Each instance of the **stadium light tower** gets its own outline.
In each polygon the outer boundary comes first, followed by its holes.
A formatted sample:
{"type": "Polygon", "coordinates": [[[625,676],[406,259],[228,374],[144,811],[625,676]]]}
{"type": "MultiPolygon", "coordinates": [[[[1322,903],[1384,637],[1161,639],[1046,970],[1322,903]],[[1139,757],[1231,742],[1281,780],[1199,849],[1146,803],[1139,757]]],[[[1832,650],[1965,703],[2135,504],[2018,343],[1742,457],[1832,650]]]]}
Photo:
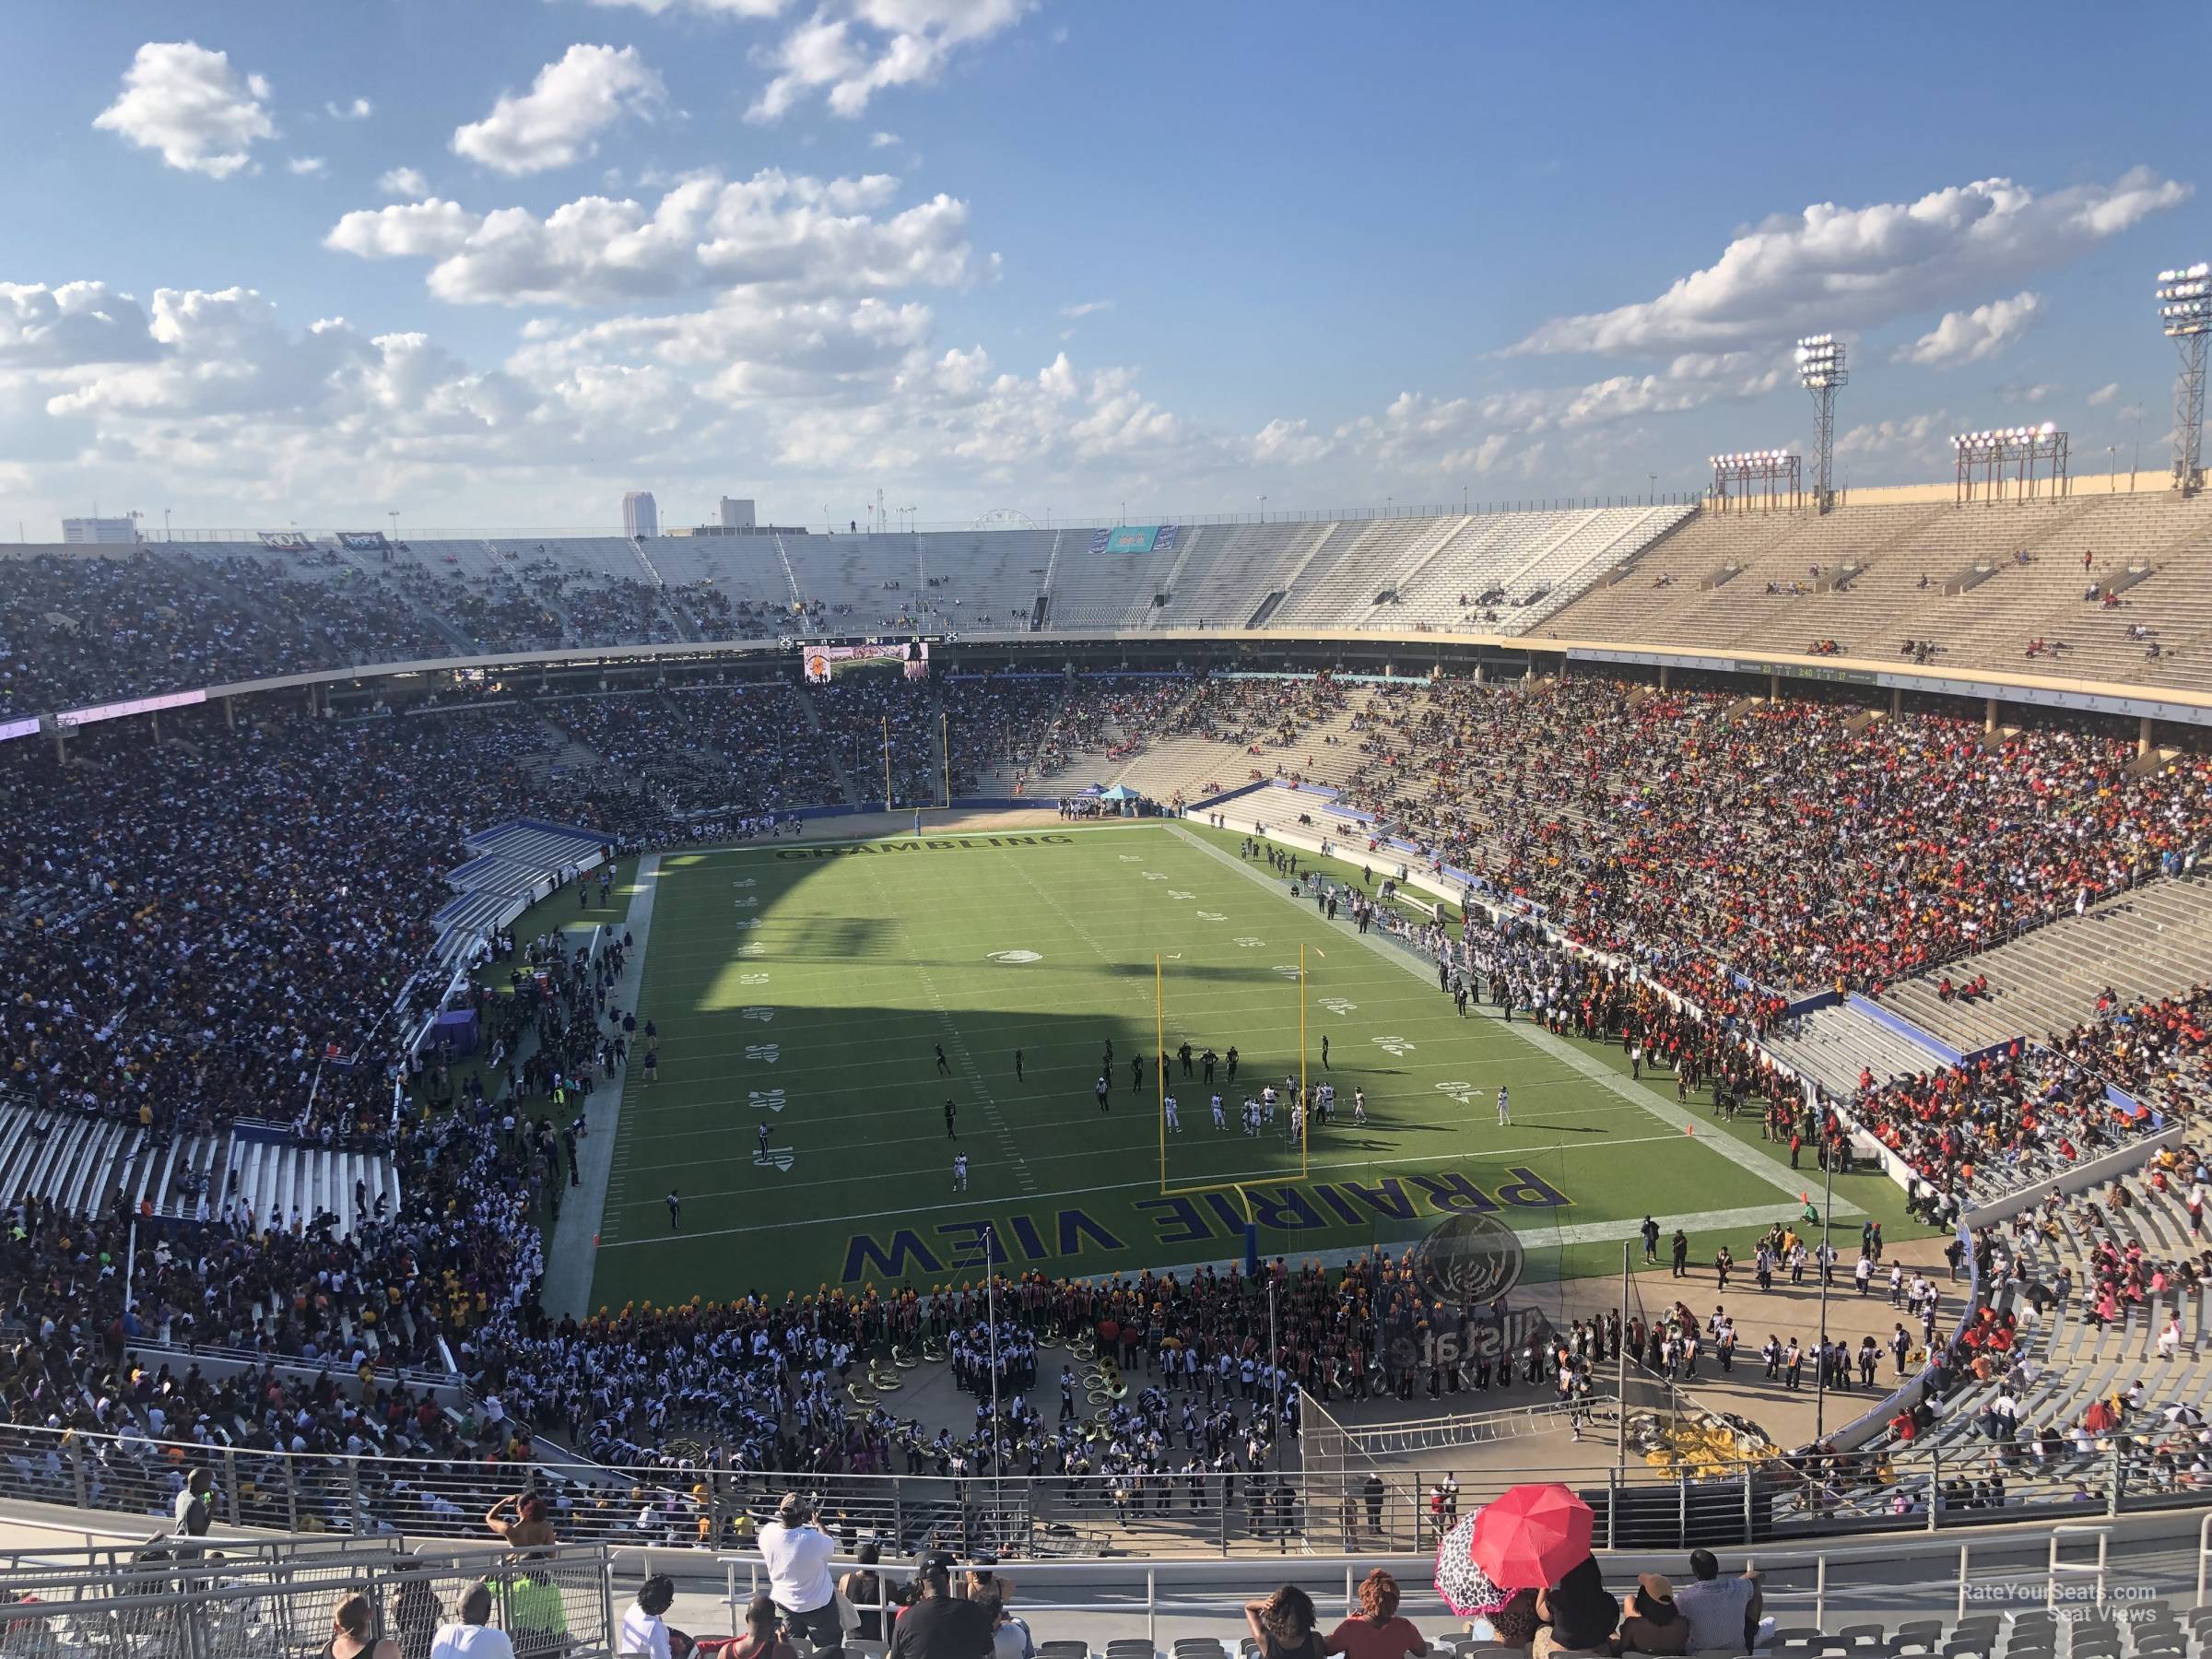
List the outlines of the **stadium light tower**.
{"type": "Polygon", "coordinates": [[[2174,340],[2182,362],[2175,393],[2176,443],[2175,487],[2186,497],[2202,488],[2202,444],[2207,338],[2212,336],[2212,264],[2201,262],[2185,268],[2160,271],[2157,291],[2166,335],[2174,340]]]}
{"type": "Polygon", "coordinates": [[[1832,457],[1835,393],[1848,382],[1845,347],[1830,334],[1800,337],[1795,353],[1801,384],[1812,394],[1816,413],[1814,494],[1817,512],[1825,514],[1833,507],[1832,457]]]}

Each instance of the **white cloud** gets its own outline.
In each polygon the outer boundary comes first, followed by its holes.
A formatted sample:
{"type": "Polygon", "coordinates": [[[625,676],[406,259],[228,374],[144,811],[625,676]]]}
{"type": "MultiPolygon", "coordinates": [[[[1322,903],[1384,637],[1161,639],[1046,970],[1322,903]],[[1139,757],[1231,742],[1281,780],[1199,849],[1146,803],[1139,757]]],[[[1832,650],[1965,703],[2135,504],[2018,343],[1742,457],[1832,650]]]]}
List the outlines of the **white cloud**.
{"type": "Polygon", "coordinates": [[[1947,458],[1949,428],[1947,411],[1941,410],[1853,427],[1835,439],[1835,455],[1848,459],[1934,458],[1939,451],[1947,458]]]}
{"type": "Polygon", "coordinates": [[[327,171],[327,160],[322,157],[300,156],[289,159],[287,163],[288,171],[295,176],[320,176],[327,171]]]}
{"type": "Polygon", "coordinates": [[[430,194],[429,183],[424,174],[415,168],[403,166],[392,169],[381,175],[377,182],[377,188],[384,194],[408,200],[417,200],[430,194]]]}
{"type": "Polygon", "coordinates": [[[241,76],[232,68],[227,53],[186,42],[147,42],[139,47],[124,77],[124,92],[92,123],[96,128],[113,132],[138,147],[158,150],[168,166],[220,179],[231,176],[250,165],[252,144],[277,134],[265,104],[272,94],[269,83],[258,74],[241,76]]]}
{"type": "Polygon", "coordinates": [[[564,166],[594,152],[596,136],[627,116],[645,114],[666,95],[660,76],[645,64],[634,48],[573,43],[559,61],[543,65],[527,94],[502,94],[487,118],[457,128],[451,144],[455,152],[507,175],[523,175],[564,166]]]}
{"type": "Polygon", "coordinates": [[[570,463],[569,442],[594,442],[603,434],[565,413],[551,431],[530,429],[547,418],[547,399],[505,372],[475,373],[418,333],[366,335],[335,318],[288,329],[264,296],[250,289],[156,291],[150,314],[93,282],[56,288],[0,288],[0,436],[10,457],[50,457],[39,473],[56,494],[121,473],[157,483],[166,501],[372,500],[398,479],[443,478],[465,489],[504,468],[532,466],[542,453],[570,463]]]}
{"type": "Polygon", "coordinates": [[[824,92],[830,111],[843,117],[859,117],[877,92],[893,87],[928,85],[939,78],[955,51],[984,41],[1016,25],[1036,4],[1036,0],[830,0],[772,46],[755,53],[756,60],[776,73],[747,112],[747,120],[774,123],[814,92],[824,92]]]}
{"type": "Polygon", "coordinates": [[[592,4],[606,7],[627,7],[657,17],[675,10],[687,10],[709,16],[730,16],[758,18],[774,18],[784,9],[785,0],[591,0],[592,4]]]}
{"type": "Polygon", "coordinates": [[[1776,218],[1734,240],[1713,265],[1679,279],[1658,298],[1604,312],[1554,318],[1510,349],[1514,353],[1593,352],[1620,354],[1756,345],[1811,331],[1866,327],[1964,297],[1994,279],[2065,262],[2149,217],[2190,199],[2191,187],[2136,168],[2111,183],[2082,184],[2044,194],[1997,178],[1933,192],[1914,202],[1845,208],[1826,203],[1776,218]]]}
{"type": "Polygon", "coordinates": [[[894,213],[885,213],[900,186],[890,174],[823,180],[771,170],[736,182],[704,174],[675,185],[650,209],[636,201],[582,196],[541,218],[519,206],[479,215],[441,199],[349,212],[329,233],[324,245],[363,257],[426,257],[435,261],[428,279],[432,293],[452,302],[582,305],[660,297],[713,285],[761,287],[790,295],[881,291],[913,286],[949,287],[970,281],[973,268],[966,204],[943,194],[894,213]]]}
{"type": "Polygon", "coordinates": [[[865,406],[837,404],[783,413],[774,424],[777,464],[806,472],[911,472],[1030,484],[1036,479],[1079,468],[1111,467],[1126,478],[1132,469],[1186,465],[1194,452],[1215,453],[1216,445],[1194,439],[1179,419],[1141,395],[1133,371],[1119,367],[1081,373],[1063,353],[1031,375],[998,371],[982,347],[910,355],[881,397],[865,406]]]}
{"type": "Polygon", "coordinates": [[[354,121],[368,119],[373,112],[374,105],[366,97],[357,97],[347,101],[327,101],[324,106],[325,113],[335,120],[354,121]]]}
{"type": "Polygon", "coordinates": [[[898,135],[886,131],[878,131],[872,134],[869,140],[869,146],[873,148],[896,147],[901,141],[898,135]]]}
{"type": "Polygon", "coordinates": [[[1521,388],[1475,396],[1443,397],[1414,390],[1401,393],[1378,415],[1359,416],[1325,429],[1304,420],[1273,419],[1242,445],[1242,462],[1260,470],[1327,468],[1347,488],[1369,488],[1381,477],[1417,479],[1427,485],[1470,477],[1531,480],[1550,459],[1550,435],[1564,437],[1570,453],[1606,429],[1651,417],[1687,413],[1715,404],[1756,399],[1774,390],[1785,378],[1783,360],[1774,352],[1681,353],[1660,373],[1615,375],[1580,385],[1521,388]]]}
{"type": "Polygon", "coordinates": [[[2114,402],[2121,393],[2122,388],[2119,382],[2110,382],[2088,394],[2086,401],[2088,406],[2102,407],[2114,402]]]}
{"type": "Polygon", "coordinates": [[[137,361],[100,369],[48,401],[52,415],[121,418],[181,418],[207,423],[251,418],[327,428],[359,415],[423,407],[425,394],[435,386],[476,380],[452,359],[430,352],[422,335],[394,335],[366,338],[341,320],[327,320],[296,333],[283,327],[274,305],[255,290],[235,288],[218,291],[160,289],[155,293],[148,331],[153,348],[137,361]]]}
{"type": "Polygon", "coordinates": [[[0,282],[0,370],[45,369],[141,360],[155,354],[146,312],[134,299],[111,291],[103,282],[76,282],[54,287],[0,282]]]}
{"type": "Polygon", "coordinates": [[[1071,303],[1061,307],[1060,315],[1070,320],[1075,320],[1112,310],[1115,302],[1110,299],[1099,300],[1071,303]]]}
{"type": "Polygon", "coordinates": [[[483,220],[452,201],[432,197],[426,200],[347,213],[325,239],[324,246],[367,258],[423,256],[441,257],[463,247],[483,220]]]}
{"type": "Polygon", "coordinates": [[[1950,367],[1983,360],[2000,353],[2030,327],[2042,309],[2041,296],[2025,290],[2009,300],[1992,300],[1969,312],[1947,312],[1932,330],[1893,353],[1893,360],[1926,367],[1950,367]]]}
{"type": "Polygon", "coordinates": [[[531,339],[509,359],[508,369],[535,384],[580,384],[612,373],[651,369],[691,384],[724,405],[772,399],[844,397],[866,400],[928,336],[932,312],[920,303],[890,304],[877,298],[785,300],[734,289],[703,312],[626,316],[568,331],[550,324],[530,330],[531,339]]]}

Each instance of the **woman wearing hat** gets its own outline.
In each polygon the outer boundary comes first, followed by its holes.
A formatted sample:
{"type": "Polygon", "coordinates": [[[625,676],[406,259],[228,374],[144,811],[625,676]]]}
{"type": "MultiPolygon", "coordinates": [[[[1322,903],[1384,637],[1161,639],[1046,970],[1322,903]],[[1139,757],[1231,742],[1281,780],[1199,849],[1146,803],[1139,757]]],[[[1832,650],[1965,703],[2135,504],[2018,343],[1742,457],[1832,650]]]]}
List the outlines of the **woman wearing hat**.
{"type": "Polygon", "coordinates": [[[1682,1655],[1688,1652],[1688,1620],[1677,1609],[1671,1584],[1663,1575],[1649,1572],[1640,1575],[1616,1637],[1615,1653],[1656,1655],[1682,1655]]]}

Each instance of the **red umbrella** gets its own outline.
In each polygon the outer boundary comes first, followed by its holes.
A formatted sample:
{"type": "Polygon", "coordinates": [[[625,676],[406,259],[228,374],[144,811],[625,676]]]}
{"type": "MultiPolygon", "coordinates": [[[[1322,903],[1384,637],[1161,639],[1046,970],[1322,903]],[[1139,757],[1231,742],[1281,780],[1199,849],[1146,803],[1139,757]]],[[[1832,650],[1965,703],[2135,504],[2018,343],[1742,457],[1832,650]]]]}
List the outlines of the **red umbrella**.
{"type": "Polygon", "coordinates": [[[1469,1547],[1473,1561],[1500,1587],[1530,1589],[1551,1586],[1592,1553],[1594,1518],[1589,1506],[1562,1484],[1544,1483],[1516,1486],[1481,1509],[1469,1547]]]}

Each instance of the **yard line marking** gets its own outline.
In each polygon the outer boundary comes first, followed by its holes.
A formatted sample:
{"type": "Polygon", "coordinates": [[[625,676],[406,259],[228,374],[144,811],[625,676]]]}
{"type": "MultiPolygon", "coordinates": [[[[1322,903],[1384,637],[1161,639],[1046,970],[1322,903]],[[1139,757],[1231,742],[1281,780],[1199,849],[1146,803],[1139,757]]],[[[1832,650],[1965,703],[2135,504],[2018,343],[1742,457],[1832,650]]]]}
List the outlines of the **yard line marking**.
{"type": "MultiPolygon", "coordinates": [[[[1514,1147],[1490,1148],[1473,1155],[1487,1159],[1520,1158],[1538,1159],[1555,1153],[1592,1152],[1644,1144],[1673,1145],[1683,1138],[1670,1134],[1610,1138],[1585,1146],[1570,1147],[1556,1141],[1514,1147]]],[[[1362,1169],[1381,1165],[1395,1168],[1471,1156],[1464,1147],[1451,1152],[1406,1154],[1394,1159],[1342,1161],[1317,1167],[1310,1178],[1299,1176],[1295,1169],[1284,1165],[1265,1177],[1224,1176],[1224,1180],[1293,1182],[1305,1179],[1326,1180],[1325,1171],[1362,1169]]],[[[1091,1159],[1147,1149],[1147,1142],[1112,1147],[1090,1146],[1064,1151],[1035,1154],[1035,1163],[1091,1159]]],[[[641,1165],[641,1172],[710,1167],[751,1159],[749,1143],[742,1156],[688,1157],[670,1163],[641,1165]]],[[[851,1184],[880,1186],[885,1179],[878,1173],[857,1172],[827,1176],[793,1185],[831,1187],[851,1184]]],[[[1251,1137],[1226,1132],[1210,1133],[1194,1140],[1198,1147],[1230,1148],[1251,1137]]],[[[944,1137],[935,1135],[877,1138],[872,1146],[945,1145],[944,1137]]],[[[1054,1194],[1031,1192],[1019,1196],[1049,1201],[1054,1194]]],[[[699,1195],[707,1199],[723,1194],[707,1191],[699,1195]]],[[[1432,1130],[1413,1130],[1417,1133],[1439,1133],[1432,1130]]]]}
{"type": "MultiPolygon", "coordinates": [[[[1034,1108],[1026,1121],[1053,1125],[1064,1124],[1078,1105],[1088,1109],[1092,1100],[1090,1080],[1096,1077],[1095,1065],[1052,1067],[1052,1074],[1083,1078],[1081,1090],[1069,1088],[1066,1100],[1015,1101],[1017,1108],[1034,1108]]],[[[655,1106],[661,1117],[692,1113],[712,1113],[717,1125],[727,1122],[727,1111],[747,1102],[735,1096],[701,1096],[655,1106]]],[[[880,1085],[819,1087],[804,1084],[793,1084],[792,1099],[803,1093],[810,1101],[856,1094],[876,1097],[885,1092],[880,1085]]],[[[1562,1076],[1516,1081],[1513,1086],[1534,1097],[1547,1089],[1582,1085],[1579,1077],[1562,1076]]],[[[834,1114],[838,1123],[902,1117],[918,1109],[909,1106],[865,1112],[840,1112],[834,1114]]],[[[1579,1106],[1579,1112],[1603,1113],[1640,1110],[1630,1101],[1579,1106]]],[[[641,1138],[695,1139],[699,1132],[694,1128],[642,1134],[641,1138]]],[[[1193,1089],[1204,1091],[1203,1079],[1191,1078],[1193,1089]]],[[[1227,1101],[1232,1087],[1217,1081],[1227,1101]]],[[[1028,1067],[1030,1075],[1045,1075],[1045,1067],[1028,1067]]],[[[1235,1089],[1243,1089],[1248,1079],[1241,1077],[1235,1089]]],[[[1386,1118],[1378,1126],[1392,1126],[1386,1118]]]]}
{"type": "MultiPolygon", "coordinates": [[[[705,1237],[740,1236],[817,1226],[954,1212],[971,1212],[979,1200],[972,1197],[964,1201],[810,1217],[804,1222],[775,1221],[666,1235],[651,1235],[602,1246],[606,1249],[656,1244],[705,1237]]],[[[1439,1163],[1475,1157],[1485,1160],[1576,1148],[1546,1143],[1488,1154],[1465,1151],[1339,1162],[1326,1167],[1347,1170],[1439,1163]]],[[[1157,1176],[1142,1181],[1110,1183],[1030,1194],[1043,1203],[1125,1190],[1157,1193],[1157,1176]]],[[[1227,1171],[1218,1177],[1222,1183],[1272,1180],[1290,1184],[1297,1179],[1288,1170],[1227,1171]]],[[[1795,1215],[1801,1206],[1794,1200],[1782,1206],[1749,1206],[1739,1212],[1749,1221],[1768,1221],[1795,1215]]],[[[880,1185],[881,1176],[855,1176],[808,1182],[784,1183],[789,1188],[836,1184],[863,1180],[880,1185]]],[[[700,1200],[747,1195],[758,1189],[748,1188],[695,1194],[700,1200]]],[[[1678,1134],[1638,1137],[1637,1145],[1678,1142],[1678,1134]]],[[[1835,1206],[1837,1216],[1865,1213],[1839,1199],[1835,1206]]],[[[1617,1224],[1632,1234],[1638,1222],[1624,1220],[1617,1224]]],[[[1615,1147],[1633,1143],[1613,1140],[1606,1145],[1615,1147]]],[[[1007,1203],[1014,1200],[1001,1197],[988,1202],[1007,1203]]]]}
{"type": "MultiPolygon", "coordinates": [[[[1555,1152],[1582,1152],[1607,1146],[1672,1146],[1682,1135],[1610,1135],[1601,1141],[1578,1141],[1571,1146],[1564,1141],[1511,1141],[1483,1149],[1487,1157],[1538,1157],[1555,1152]]],[[[1146,1150],[1152,1142],[1149,1138],[1101,1147],[1094,1141],[1065,1152],[1035,1152],[1035,1161],[1044,1163],[1106,1157],[1128,1150],[1146,1150]]],[[[1370,1119],[1364,1130],[1394,1130],[1418,1137],[1431,1137],[1435,1135],[1457,1135],[1478,1125],[1471,1112],[1465,1124],[1402,1124],[1385,1119],[1370,1119]]],[[[1248,1135],[1233,1135],[1225,1129],[1189,1137],[1194,1149],[1228,1153],[1248,1138],[1248,1135]]],[[[947,1138],[939,1133],[922,1135],[877,1135],[869,1139],[869,1146],[942,1146],[947,1138]]],[[[677,1171],[694,1166],[737,1161],[734,1151],[730,1157],[683,1157],[673,1163],[642,1163],[639,1170],[649,1174],[654,1171],[677,1171]]],[[[838,1185],[846,1182],[881,1182],[877,1174],[860,1172],[825,1177],[808,1185],[838,1185]]],[[[1367,1168],[1368,1161],[1353,1159],[1314,1165],[1314,1179],[1323,1179],[1323,1171],[1367,1168]]],[[[1148,1120],[1125,1113],[1111,1123],[1111,1128],[1118,1128],[1125,1122],[1138,1130],[1148,1128],[1148,1120]]],[[[739,1137],[734,1119],[724,1119],[724,1138],[734,1145],[739,1137]]],[[[935,1113],[926,1106],[909,1106],[901,1117],[930,1117],[935,1113]]],[[[652,1139],[687,1139],[698,1147],[702,1135],[696,1132],[691,1135],[661,1135],[652,1139]]],[[[1553,1124],[1535,1119],[1520,1128],[1553,1128],[1553,1124]]],[[[1290,1166],[1283,1166],[1277,1179],[1299,1179],[1290,1166]]],[[[1320,1131],[1334,1140],[1334,1129],[1320,1131]]],[[[1322,1148],[1315,1157],[1327,1157],[1327,1148],[1322,1148]]],[[[1427,1151],[1408,1157],[1431,1157],[1427,1151]]],[[[746,1151],[750,1152],[751,1143],[746,1140],[746,1151]]],[[[1336,1128],[1352,1128],[1340,1123],[1336,1128]]],[[[1514,1133],[1510,1127],[1499,1133],[1514,1133]]],[[[1479,1099],[1472,1106],[1483,1106],[1479,1099]]],[[[841,1114],[838,1122],[848,1122],[841,1114]]],[[[1602,1105],[1596,1111],[1609,1111],[1602,1105]]]]}
{"type": "MultiPolygon", "coordinates": [[[[1418,1042],[1393,1038],[1386,1040],[1406,1049],[1418,1049],[1433,1062],[1439,1054],[1465,1045],[1478,1049],[1492,1049],[1493,1038],[1487,1034],[1487,1029],[1503,1024],[1502,1019],[1488,1019],[1479,1028],[1470,1018],[1465,1031],[1448,1029],[1441,1035],[1430,1033],[1418,1042]]],[[[903,1051],[876,1061],[863,1055],[851,1055],[838,1063],[848,1071],[854,1066],[904,1066],[912,1062],[912,1051],[903,1051]]],[[[686,1060],[725,1060],[741,1053],[750,1053],[750,1049],[685,1049],[686,1060]]],[[[1290,1033],[1300,1027],[1284,1023],[1282,1027],[1237,1027],[1241,1050],[1253,1040],[1275,1030],[1290,1033]]],[[[668,1044],[662,1044],[662,1082],[667,1082],[674,1074],[665,1070],[668,1060],[668,1044]]],[[[1014,1049],[982,1049],[982,1055],[1010,1055],[1014,1049]]],[[[1239,1081],[1243,1083],[1243,1074],[1257,1078],[1260,1074],[1246,1067],[1239,1081]]],[[[794,1038],[803,1038],[806,1030],[794,1030],[794,1038]]],[[[1037,1071],[1044,1071],[1045,1065],[1041,1062],[1037,1071]]],[[[1375,1038],[1379,1045],[1385,1038],[1375,1038]]]]}

